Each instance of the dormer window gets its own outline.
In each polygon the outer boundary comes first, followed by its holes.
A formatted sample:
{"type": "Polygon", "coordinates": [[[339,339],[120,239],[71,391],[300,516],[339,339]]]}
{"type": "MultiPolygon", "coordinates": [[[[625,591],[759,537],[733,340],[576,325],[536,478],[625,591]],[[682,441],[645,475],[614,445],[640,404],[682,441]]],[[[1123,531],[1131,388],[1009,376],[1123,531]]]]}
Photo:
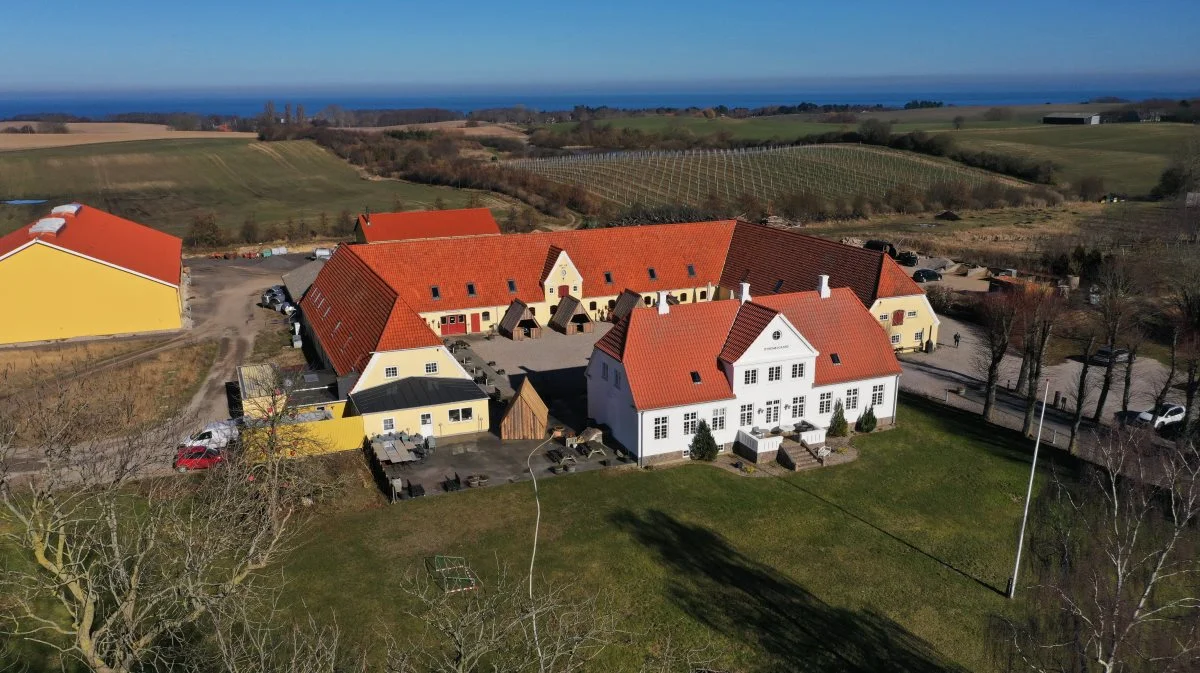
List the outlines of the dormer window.
{"type": "Polygon", "coordinates": [[[433,300],[440,300],[441,296],[439,287],[435,285],[430,288],[431,292],[431,296],[433,300]]]}
{"type": "Polygon", "coordinates": [[[508,291],[511,293],[516,293],[517,289],[516,283],[514,279],[508,279],[507,282],[508,291]]]}
{"type": "Polygon", "coordinates": [[[649,266],[648,271],[648,275],[650,280],[657,280],[657,274],[655,268],[649,266]]]}
{"type": "Polygon", "coordinates": [[[477,293],[476,292],[476,287],[474,283],[466,283],[466,289],[468,297],[475,297],[477,293]]]}
{"type": "Polygon", "coordinates": [[[830,356],[831,360],[834,365],[841,365],[841,359],[838,353],[832,353],[830,356]]]}
{"type": "Polygon", "coordinates": [[[604,271],[604,283],[612,285],[613,281],[612,271],[604,271]]]}
{"type": "Polygon", "coordinates": [[[688,277],[695,277],[696,275],[695,269],[693,264],[687,264],[687,273],[688,277]]]}

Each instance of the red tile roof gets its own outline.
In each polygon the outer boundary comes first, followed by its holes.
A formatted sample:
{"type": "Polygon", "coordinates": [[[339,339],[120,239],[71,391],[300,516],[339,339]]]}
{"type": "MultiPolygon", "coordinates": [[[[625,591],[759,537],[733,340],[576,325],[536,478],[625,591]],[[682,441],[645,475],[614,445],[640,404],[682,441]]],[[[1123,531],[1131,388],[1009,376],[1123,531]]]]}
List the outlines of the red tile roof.
{"type": "Polygon", "coordinates": [[[675,305],[666,316],[652,310],[636,311],[618,323],[597,343],[596,348],[623,362],[635,406],[639,409],[656,409],[732,398],[732,391],[719,360],[736,361],[776,314],[783,314],[819,353],[813,382],[817,386],[899,374],[901,369],[884,331],[850,289],[837,288],[824,300],[815,292],[791,293],[767,297],[743,304],[734,300],[675,305]],[[692,371],[699,373],[702,382],[692,383],[692,371]],[[842,364],[834,364],[830,355],[837,353],[842,364]]]}
{"type": "Polygon", "coordinates": [[[35,240],[61,248],[175,286],[180,284],[182,242],[179,238],[83,204],[75,214],[67,213],[52,215],[64,219],[65,223],[57,233],[31,233],[34,222],[0,238],[0,258],[35,240]]]}
{"type": "Polygon", "coordinates": [[[814,378],[814,385],[825,385],[901,373],[901,368],[885,331],[849,288],[833,288],[829,298],[821,299],[816,292],[795,293],[755,298],[755,302],[780,312],[796,327],[819,353],[814,378]],[[840,365],[833,364],[831,354],[839,354],[840,365]]]}
{"type": "Polygon", "coordinates": [[[355,246],[339,246],[301,301],[301,308],[322,349],[337,373],[342,376],[354,370],[362,372],[373,351],[441,345],[441,341],[414,311],[397,298],[396,292],[359,257],[355,246]]]}
{"type": "Polygon", "coordinates": [[[545,301],[541,276],[553,246],[566,252],[583,277],[583,297],[615,295],[628,288],[641,292],[699,287],[718,281],[734,226],[732,221],[627,227],[409,241],[353,246],[357,254],[417,312],[507,306],[516,298],[532,304],[545,301]],[[432,299],[431,286],[438,286],[441,299],[432,299]],[[476,294],[468,297],[466,283],[474,283],[476,294]],[[515,281],[517,293],[509,293],[508,279],[515,281]],[[605,283],[605,272],[611,273],[613,283],[605,283]],[[688,275],[688,264],[694,265],[695,276],[688,275]],[[656,270],[655,280],[648,276],[650,266],[656,270]]]}
{"type": "Polygon", "coordinates": [[[721,286],[735,290],[744,282],[750,282],[750,297],[817,290],[821,273],[830,276],[830,287],[850,287],[866,307],[872,305],[877,298],[921,294],[921,288],[909,279],[906,284],[901,278],[908,278],[894,261],[881,252],[843,244],[793,231],[738,221],[732,237],[721,277],[721,286]]]}
{"type": "Polygon", "coordinates": [[[400,212],[396,213],[376,213],[359,215],[357,224],[367,242],[372,243],[418,239],[500,234],[500,228],[487,208],[468,209],[400,212]]]}

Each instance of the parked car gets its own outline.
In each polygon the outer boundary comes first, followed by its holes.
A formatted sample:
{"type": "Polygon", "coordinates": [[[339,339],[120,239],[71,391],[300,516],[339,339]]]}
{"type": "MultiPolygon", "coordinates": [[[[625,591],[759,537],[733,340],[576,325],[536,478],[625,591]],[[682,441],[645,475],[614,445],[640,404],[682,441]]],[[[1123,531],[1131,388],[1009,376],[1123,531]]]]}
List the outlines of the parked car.
{"type": "Polygon", "coordinates": [[[211,469],[224,461],[222,449],[199,446],[186,446],[178,448],[173,466],[176,471],[183,473],[193,470],[211,469]]]}
{"type": "Polygon", "coordinates": [[[899,254],[896,259],[899,265],[911,267],[916,266],[919,260],[918,256],[915,252],[907,251],[899,254]]]}
{"type": "Polygon", "coordinates": [[[1127,349],[1119,348],[1110,348],[1106,345],[1097,350],[1092,359],[1095,364],[1107,366],[1110,362],[1117,363],[1127,362],[1131,356],[1127,349]]]}
{"type": "Polygon", "coordinates": [[[238,439],[239,429],[236,421],[228,420],[208,424],[203,429],[181,439],[179,449],[200,447],[205,448],[223,449],[238,439]]]}
{"type": "Polygon", "coordinates": [[[1130,424],[1150,426],[1157,430],[1182,421],[1187,409],[1181,405],[1168,403],[1161,405],[1155,409],[1138,412],[1129,412],[1124,417],[1121,412],[1117,412],[1116,417],[1121,424],[1130,424]]]}
{"type": "Polygon", "coordinates": [[[943,278],[940,273],[931,269],[919,269],[912,274],[913,280],[919,282],[939,281],[943,278]]]}
{"type": "Polygon", "coordinates": [[[316,260],[327,260],[331,258],[332,254],[332,250],[328,248],[319,247],[315,249],[311,259],[316,260]]]}

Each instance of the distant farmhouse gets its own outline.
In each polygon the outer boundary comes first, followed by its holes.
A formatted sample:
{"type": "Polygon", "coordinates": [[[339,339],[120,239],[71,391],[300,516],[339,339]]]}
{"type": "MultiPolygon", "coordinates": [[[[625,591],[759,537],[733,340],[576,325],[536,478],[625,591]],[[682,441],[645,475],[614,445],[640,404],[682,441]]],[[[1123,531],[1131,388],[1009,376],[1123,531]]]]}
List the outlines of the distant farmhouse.
{"type": "Polygon", "coordinates": [[[1097,125],[1101,123],[1101,115],[1097,113],[1069,112],[1059,112],[1044,115],[1041,121],[1045,124],[1074,125],[1097,125]]]}
{"type": "Polygon", "coordinates": [[[181,239],[85,205],[75,203],[55,207],[44,217],[0,238],[0,326],[0,345],[84,337],[153,332],[181,329],[183,309],[181,239]]]}
{"type": "Polygon", "coordinates": [[[365,213],[359,216],[355,229],[356,243],[376,243],[420,239],[501,234],[500,230],[489,209],[484,208],[400,212],[392,213],[365,213]]]}

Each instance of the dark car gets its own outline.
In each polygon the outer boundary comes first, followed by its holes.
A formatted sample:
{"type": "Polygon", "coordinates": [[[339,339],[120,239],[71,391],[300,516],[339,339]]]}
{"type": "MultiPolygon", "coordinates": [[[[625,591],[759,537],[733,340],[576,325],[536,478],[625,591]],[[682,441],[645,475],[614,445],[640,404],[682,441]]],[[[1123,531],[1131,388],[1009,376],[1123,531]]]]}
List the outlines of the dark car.
{"type": "Polygon", "coordinates": [[[913,280],[919,282],[939,281],[943,278],[940,273],[931,269],[919,269],[912,274],[913,280]]]}
{"type": "Polygon", "coordinates": [[[907,251],[899,254],[896,258],[897,262],[901,265],[911,267],[916,266],[919,260],[918,256],[915,252],[907,251]]]}
{"type": "Polygon", "coordinates": [[[1128,362],[1130,355],[1128,350],[1121,348],[1112,348],[1105,346],[1098,349],[1092,358],[1094,363],[1106,366],[1110,363],[1121,363],[1128,362]]]}

